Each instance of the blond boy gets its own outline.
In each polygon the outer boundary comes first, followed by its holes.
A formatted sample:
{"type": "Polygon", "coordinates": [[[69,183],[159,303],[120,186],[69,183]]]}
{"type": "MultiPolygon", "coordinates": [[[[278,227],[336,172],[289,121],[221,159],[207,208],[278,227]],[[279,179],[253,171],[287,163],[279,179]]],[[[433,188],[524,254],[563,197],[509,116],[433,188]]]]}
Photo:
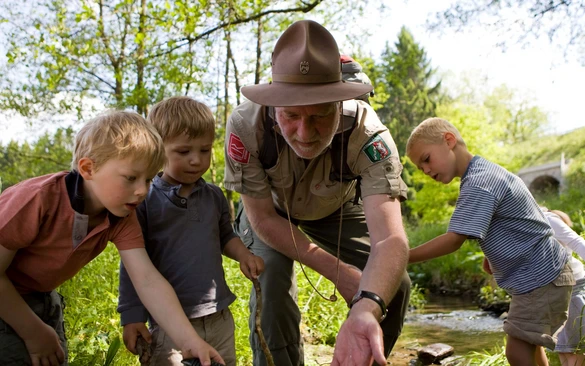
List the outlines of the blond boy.
{"type": "Polygon", "coordinates": [[[504,330],[507,335],[506,357],[511,365],[548,365],[542,346],[555,349],[557,334],[565,323],[572,286],[575,282],[568,262],[568,254],[554,238],[552,230],[526,186],[519,178],[498,165],[470,153],[457,129],[445,119],[431,118],[424,121],[414,129],[407,143],[407,155],[426,175],[446,185],[456,177],[461,177],[460,194],[448,228],[448,232],[410,250],[409,263],[424,261],[454,252],[459,249],[466,239],[477,239],[490,265],[495,279],[499,286],[508,292],[512,298],[508,318],[504,322],[504,330]]]}
{"type": "MultiPolygon", "coordinates": [[[[138,207],[137,214],[143,230],[147,250],[155,266],[174,288],[180,300],[183,310],[200,336],[217,350],[228,366],[236,366],[236,356],[233,318],[228,306],[236,299],[225,280],[222,264],[222,254],[239,262],[242,272],[250,279],[258,277],[264,266],[262,259],[252,254],[233,231],[227,201],[219,187],[206,183],[202,176],[210,167],[212,149],[215,133],[215,122],[212,112],[206,105],[188,97],[172,97],[155,105],[147,118],[155,126],[163,139],[167,161],[162,173],[156,176],[145,201],[138,207]]],[[[147,314],[123,265],[120,272],[120,287],[119,310],[124,328],[124,340],[128,349],[134,352],[138,335],[152,341],[152,355],[150,366],[181,366],[180,348],[165,336],[165,331],[159,326],[156,314],[147,314]],[[144,324],[148,319],[151,329],[151,334],[144,324]]]]}
{"type": "Polygon", "coordinates": [[[101,115],[88,122],[77,134],[71,172],[62,172],[29,179],[5,190],[0,198],[0,365],[54,365],[67,364],[66,345],[63,326],[62,299],[54,289],[73,276],[86,264],[103,251],[109,241],[114,243],[144,303],[187,355],[200,358],[205,366],[212,360],[223,361],[216,351],[203,341],[190,326],[171,287],[153,266],[145,250],[140,227],[136,218],[135,209],[145,198],[152,178],[164,163],[164,150],[161,139],[154,128],[136,113],[117,111],[101,115]]]}

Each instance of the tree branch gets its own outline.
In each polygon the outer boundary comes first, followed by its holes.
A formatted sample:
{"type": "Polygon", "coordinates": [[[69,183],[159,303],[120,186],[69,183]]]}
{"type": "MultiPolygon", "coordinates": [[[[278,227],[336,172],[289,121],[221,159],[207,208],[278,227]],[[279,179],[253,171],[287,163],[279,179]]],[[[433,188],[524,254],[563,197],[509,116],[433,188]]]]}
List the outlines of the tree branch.
{"type": "MultiPolygon", "coordinates": [[[[306,6],[293,8],[269,10],[256,14],[246,18],[223,22],[218,25],[203,32],[194,37],[189,36],[189,37],[182,38],[176,41],[176,45],[162,52],[151,55],[150,57],[155,58],[171,53],[180,48],[186,45],[197,41],[215,32],[228,26],[245,23],[256,20],[270,14],[286,13],[293,12],[308,12],[325,0],[316,0],[311,3],[306,3],[306,6]]],[[[173,41],[167,41],[166,45],[173,41]]],[[[161,47],[164,45],[153,46],[156,47],[161,47]]]]}

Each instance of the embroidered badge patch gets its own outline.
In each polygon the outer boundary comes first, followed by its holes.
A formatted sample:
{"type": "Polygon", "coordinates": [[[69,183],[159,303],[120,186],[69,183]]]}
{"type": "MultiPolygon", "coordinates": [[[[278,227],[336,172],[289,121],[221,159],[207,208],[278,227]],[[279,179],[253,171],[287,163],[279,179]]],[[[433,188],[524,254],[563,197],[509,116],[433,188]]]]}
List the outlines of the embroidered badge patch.
{"type": "Polygon", "coordinates": [[[240,163],[247,164],[249,161],[250,153],[246,149],[244,145],[239,137],[233,133],[230,133],[228,151],[228,155],[234,160],[240,163]]]}
{"type": "Polygon", "coordinates": [[[373,136],[363,148],[362,150],[367,156],[372,163],[380,161],[386,159],[392,153],[384,141],[378,134],[373,136]]]}

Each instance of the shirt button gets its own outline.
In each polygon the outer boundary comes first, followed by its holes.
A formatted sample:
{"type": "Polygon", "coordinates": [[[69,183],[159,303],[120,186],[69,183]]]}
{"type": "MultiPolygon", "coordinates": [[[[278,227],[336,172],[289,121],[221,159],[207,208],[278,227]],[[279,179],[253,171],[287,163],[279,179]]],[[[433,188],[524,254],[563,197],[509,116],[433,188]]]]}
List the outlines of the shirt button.
{"type": "Polygon", "coordinates": [[[384,169],[388,172],[392,171],[392,166],[388,166],[384,169]]]}
{"type": "Polygon", "coordinates": [[[316,184],[318,185],[315,185],[315,189],[318,189],[316,190],[320,189],[320,184],[316,184]]]}
{"type": "Polygon", "coordinates": [[[181,204],[184,204],[188,201],[185,199],[181,199],[180,203],[181,201],[181,204]]]}

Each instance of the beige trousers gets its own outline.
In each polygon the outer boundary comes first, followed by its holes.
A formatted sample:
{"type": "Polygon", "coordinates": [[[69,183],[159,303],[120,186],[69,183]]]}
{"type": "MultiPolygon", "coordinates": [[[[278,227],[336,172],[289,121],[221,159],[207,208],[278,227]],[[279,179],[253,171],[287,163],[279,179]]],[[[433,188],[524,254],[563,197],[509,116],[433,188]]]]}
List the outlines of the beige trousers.
{"type": "MultiPolygon", "coordinates": [[[[198,334],[219,353],[225,362],[226,366],[236,366],[235,338],[234,333],[235,329],[234,320],[230,310],[227,308],[216,313],[198,318],[190,319],[191,324],[198,334]]],[[[151,347],[152,354],[150,366],[182,366],[181,360],[183,359],[180,351],[163,329],[156,325],[153,330],[151,347]]]]}

